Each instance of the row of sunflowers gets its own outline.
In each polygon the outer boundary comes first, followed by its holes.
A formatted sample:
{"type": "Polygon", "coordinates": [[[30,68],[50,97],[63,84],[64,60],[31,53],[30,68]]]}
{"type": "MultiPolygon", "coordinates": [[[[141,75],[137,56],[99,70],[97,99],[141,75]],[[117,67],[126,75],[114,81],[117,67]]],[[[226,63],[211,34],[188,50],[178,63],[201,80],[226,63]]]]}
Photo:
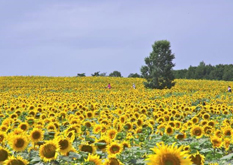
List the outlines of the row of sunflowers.
{"type": "Polygon", "coordinates": [[[198,80],[176,80],[176,85],[171,89],[158,90],[154,89],[145,89],[143,85],[144,79],[140,78],[87,77],[29,77],[17,76],[13,77],[0,77],[0,164],[9,165],[37,165],[48,164],[61,165],[65,164],[70,165],[80,164],[85,165],[147,165],[213,165],[232,164],[233,150],[233,120],[232,116],[233,108],[232,94],[226,90],[233,82],[198,80]],[[106,88],[110,82],[112,89],[106,88]],[[137,89],[132,88],[134,83],[137,89]]]}

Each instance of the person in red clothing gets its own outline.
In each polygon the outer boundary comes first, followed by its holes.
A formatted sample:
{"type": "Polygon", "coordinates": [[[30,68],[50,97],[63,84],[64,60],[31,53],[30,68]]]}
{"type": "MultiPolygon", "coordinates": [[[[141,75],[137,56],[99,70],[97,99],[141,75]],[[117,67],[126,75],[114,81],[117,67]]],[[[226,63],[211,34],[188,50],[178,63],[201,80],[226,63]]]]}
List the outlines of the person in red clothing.
{"type": "Polygon", "coordinates": [[[111,88],[110,82],[107,87],[108,89],[112,89],[111,88]]]}

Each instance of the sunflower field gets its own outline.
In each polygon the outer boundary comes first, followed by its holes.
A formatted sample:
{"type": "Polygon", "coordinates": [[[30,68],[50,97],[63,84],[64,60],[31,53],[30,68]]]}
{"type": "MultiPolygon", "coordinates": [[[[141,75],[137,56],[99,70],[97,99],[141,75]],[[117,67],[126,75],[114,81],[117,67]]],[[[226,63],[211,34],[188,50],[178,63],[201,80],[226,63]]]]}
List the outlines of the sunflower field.
{"type": "Polygon", "coordinates": [[[233,94],[227,91],[228,85],[233,86],[233,82],[220,81],[192,80],[176,79],[176,85],[171,89],[145,89],[143,85],[144,79],[140,78],[89,77],[52,77],[17,76],[13,77],[0,77],[0,164],[7,165],[89,165],[193,165],[218,165],[233,164],[233,102],[232,98],[233,94]],[[113,88],[105,88],[109,82],[113,88]],[[132,84],[136,84],[136,89],[133,88],[132,84]]]}

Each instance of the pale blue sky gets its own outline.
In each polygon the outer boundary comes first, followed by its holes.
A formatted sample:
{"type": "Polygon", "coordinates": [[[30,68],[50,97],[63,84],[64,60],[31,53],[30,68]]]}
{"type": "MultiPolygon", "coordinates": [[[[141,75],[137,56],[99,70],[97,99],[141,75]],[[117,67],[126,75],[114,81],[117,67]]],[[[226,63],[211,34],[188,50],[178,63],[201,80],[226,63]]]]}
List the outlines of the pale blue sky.
{"type": "Polygon", "coordinates": [[[127,77],[130,73],[140,73],[140,68],[144,64],[144,58],[148,56],[152,50],[152,44],[158,40],[170,40],[172,52],[176,55],[173,62],[177,65],[173,69],[182,69],[187,68],[191,65],[196,67],[202,60],[207,64],[228,64],[233,63],[233,0],[138,0],[120,0],[116,1],[110,0],[21,0],[0,0],[0,76],[30,75],[51,76],[76,76],[77,73],[84,73],[88,76],[97,71],[110,73],[116,70],[121,72],[123,76],[127,77]]]}

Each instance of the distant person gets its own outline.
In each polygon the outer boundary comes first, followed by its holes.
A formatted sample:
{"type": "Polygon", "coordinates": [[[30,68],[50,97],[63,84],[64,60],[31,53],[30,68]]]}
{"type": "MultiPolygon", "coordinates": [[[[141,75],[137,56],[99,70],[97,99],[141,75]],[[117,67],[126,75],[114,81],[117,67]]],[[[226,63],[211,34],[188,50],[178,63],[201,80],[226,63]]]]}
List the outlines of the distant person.
{"type": "Polygon", "coordinates": [[[136,86],[133,82],[133,89],[136,89],[136,86]]]}
{"type": "Polygon", "coordinates": [[[107,87],[108,89],[112,89],[111,88],[110,82],[107,87]]]}
{"type": "Polygon", "coordinates": [[[228,86],[228,92],[231,92],[231,88],[232,87],[228,86]]]}

